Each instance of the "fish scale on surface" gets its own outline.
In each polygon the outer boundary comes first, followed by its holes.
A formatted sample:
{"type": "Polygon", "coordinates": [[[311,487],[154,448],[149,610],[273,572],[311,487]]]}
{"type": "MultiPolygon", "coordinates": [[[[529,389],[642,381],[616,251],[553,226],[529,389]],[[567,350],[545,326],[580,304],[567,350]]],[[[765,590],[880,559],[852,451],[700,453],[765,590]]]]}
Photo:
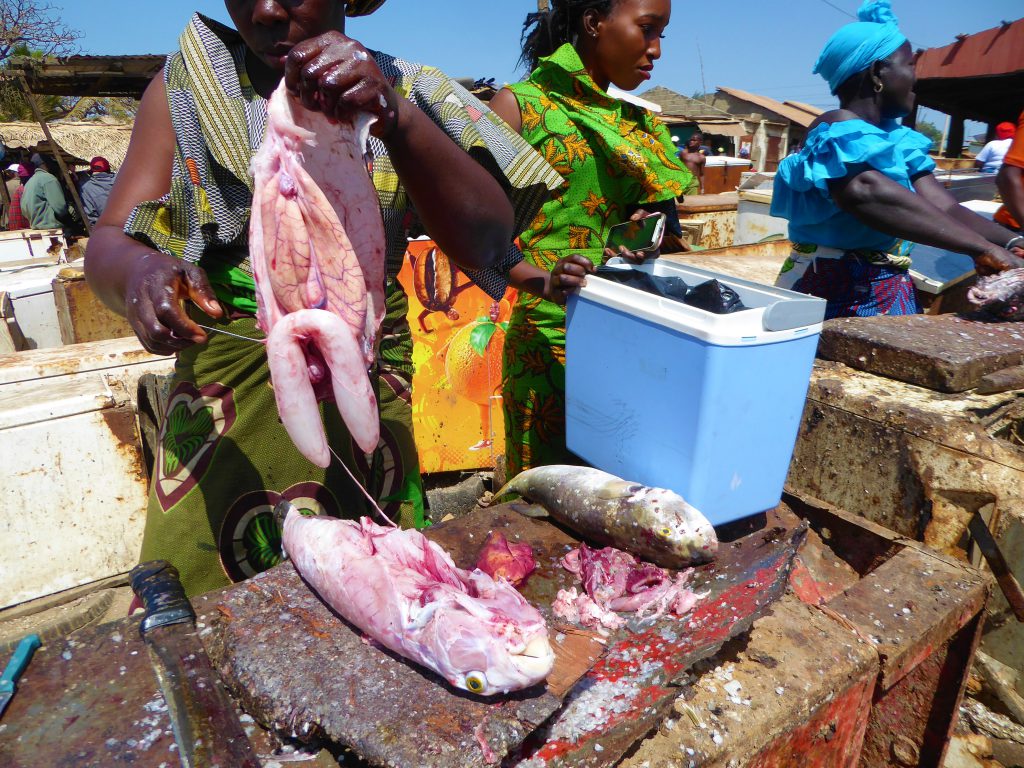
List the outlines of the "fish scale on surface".
{"type": "Polygon", "coordinates": [[[268,101],[268,120],[265,139],[253,159],[254,192],[250,230],[250,253],[256,285],[259,325],[267,335],[268,358],[279,414],[286,430],[302,454],[319,467],[328,467],[331,457],[317,402],[334,397],[356,444],[367,454],[375,450],[379,441],[379,413],[367,370],[376,357],[377,332],[384,314],[385,238],[377,195],[364,160],[371,116],[360,116],[354,123],[331,123],[324,115],[304,109],[282,84],[268,101]]]}

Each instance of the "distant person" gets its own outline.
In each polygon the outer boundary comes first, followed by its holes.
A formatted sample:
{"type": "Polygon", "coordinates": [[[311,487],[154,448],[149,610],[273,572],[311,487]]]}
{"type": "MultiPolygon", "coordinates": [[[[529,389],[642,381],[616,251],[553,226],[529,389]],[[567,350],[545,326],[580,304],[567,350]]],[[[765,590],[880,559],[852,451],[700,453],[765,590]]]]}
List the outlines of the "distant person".
{"type": "Polygon", "coordinates": [[[97,155],[90,162],[90,172],[88,177],[81,186],[80,192],[85,213],[91,225],[95,226],[107,203],[116,175],[110,171],[110,165],[107,159],[97,155]]]}
{"type": "Polygon", "coordinates": [[[11,207],[8,213],[8,230],[12,231],[30,229],[30,222],[22,211],[21,203],[26,184],[34,173],[34,167],[29,164],[19,164],[17,168],[17,186],[11,197],[11,207]]]}
{"type": "Polygon", "coordinates": [[[975,168],[985,173],[998,173],[1013,142],[1016,131],[1016,126],[1008,121],[996,125],[995,132],[996,138],[985,145],[975,158],[975,168]]]}
{"type": "Polygon", "coordinates": [[[1024,234],[1024,111],[1019,118],[1015,134],[997,177],[997,185],[1004,204],[995,215],[995,221],[1020,234],[1024,234]]]}
{"type": "Polygon", "coordinates": [[[30,161],[36,170],[25,186],[21,199],[21,211],[28,220],[32,229],[61,229],[71,223],[70,212],[62,186],[47,166],[47,161],[40,154],[34,154],[30,161]]]}
{"type": "Polygon", "coordinates": [[[678,150],[677,155],[691,173],[693,177],[692,181],[684,191],[684,196],[704,193],[704,171],[706,164],[706,153],[702,152],[703,135],[699,131],[692,134],[685,146],[678,150]]]}
{"type": "Polygon", "coordinates": [[[18,169],[18,164],[12,164],[3,170],[2,174],[7,193],[6,198],[0,203],[0,230],[6,230],[8,227],[9,214],[14,194],[20,185],[17,173],[18,169]]]}
{"type": "Polygon", "coordinates": [[[739,157],[742,159],[750,159],[750,148],[745,145],[740,148],[739,153],[739,157]]]}

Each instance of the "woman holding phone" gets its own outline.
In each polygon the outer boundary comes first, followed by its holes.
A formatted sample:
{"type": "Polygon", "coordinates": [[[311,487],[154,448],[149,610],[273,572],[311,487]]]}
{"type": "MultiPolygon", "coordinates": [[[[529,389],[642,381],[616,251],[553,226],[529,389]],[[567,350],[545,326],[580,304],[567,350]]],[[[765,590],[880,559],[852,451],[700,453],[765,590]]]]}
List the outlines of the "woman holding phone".
{"type": "Polygon", "coordinates": [[[661,52],[661,39],[671,16],[671,0],[552,0],[551,10],[529,15],[524,25],[522,61],[532,69],[528,79],[499,91],[489,106],[523,136],[566,180],[519,239],[526,260],[512,269],[511,282],[522,289],[506,332],[502,388],[505,425],[507,468],[510,475],[534,466],[575,461],[565,446],[564,371],[566,294],[582,285],[587,274],[603,261],[608,234],[615,225],[659,211],[667,216],[667,231],[681,233],[675,204],[693,178],[677,158],[669,132],[651,112],[607,95],[609,85],[631,91],[647,81],[661,52]]]}

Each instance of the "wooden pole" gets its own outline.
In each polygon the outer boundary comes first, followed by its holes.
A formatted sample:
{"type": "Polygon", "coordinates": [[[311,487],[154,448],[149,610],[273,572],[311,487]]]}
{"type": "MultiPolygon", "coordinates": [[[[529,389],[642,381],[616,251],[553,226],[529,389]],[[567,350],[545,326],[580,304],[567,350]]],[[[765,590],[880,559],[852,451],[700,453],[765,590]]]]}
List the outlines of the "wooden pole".
{"type": "Polygon", "coordinates": [[[75,206],[79,213],[88,235],[91,235],[92,228],[84,209],[75,181],[63,159],[59,147],[53,138],[48,126],[43,117],[34,97],[24,76],[19,74],[18,79],[22,90],[33,113],[42,130],[64,178],[67,184],[75,206]]]}
{"type": "Polygon", "coordinates": [[[964,138],[964,118],[961,114],[951,115],[952,122],[947,143],[945,156],[949,158],[957,158],[961,157],[964,138]]]}

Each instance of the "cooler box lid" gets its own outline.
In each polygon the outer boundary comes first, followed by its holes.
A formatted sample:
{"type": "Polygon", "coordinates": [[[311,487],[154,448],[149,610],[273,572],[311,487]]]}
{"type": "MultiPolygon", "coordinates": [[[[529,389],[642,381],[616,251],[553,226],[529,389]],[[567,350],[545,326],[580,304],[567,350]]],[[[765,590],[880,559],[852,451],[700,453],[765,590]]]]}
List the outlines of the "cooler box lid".
{"type": "Polygon", "coordinates": [[[714,279],[735,290],[747,309],[729,314],[715,314],[672,299],[664,298],[595,276],[588,277],[586,286],[580,290],[579,297],[684,333],[710,343],[725,346],[739,346],[782,342],[804,334],[820,333],[825,313],[826,302],[818,298],[721,274],[709,270],[656,259],[635,266],[617,258],[613,258],[606,266],[625,270],[634,269],[660,276],[674,276],[683,279],[690,288],[714,279]]]}

